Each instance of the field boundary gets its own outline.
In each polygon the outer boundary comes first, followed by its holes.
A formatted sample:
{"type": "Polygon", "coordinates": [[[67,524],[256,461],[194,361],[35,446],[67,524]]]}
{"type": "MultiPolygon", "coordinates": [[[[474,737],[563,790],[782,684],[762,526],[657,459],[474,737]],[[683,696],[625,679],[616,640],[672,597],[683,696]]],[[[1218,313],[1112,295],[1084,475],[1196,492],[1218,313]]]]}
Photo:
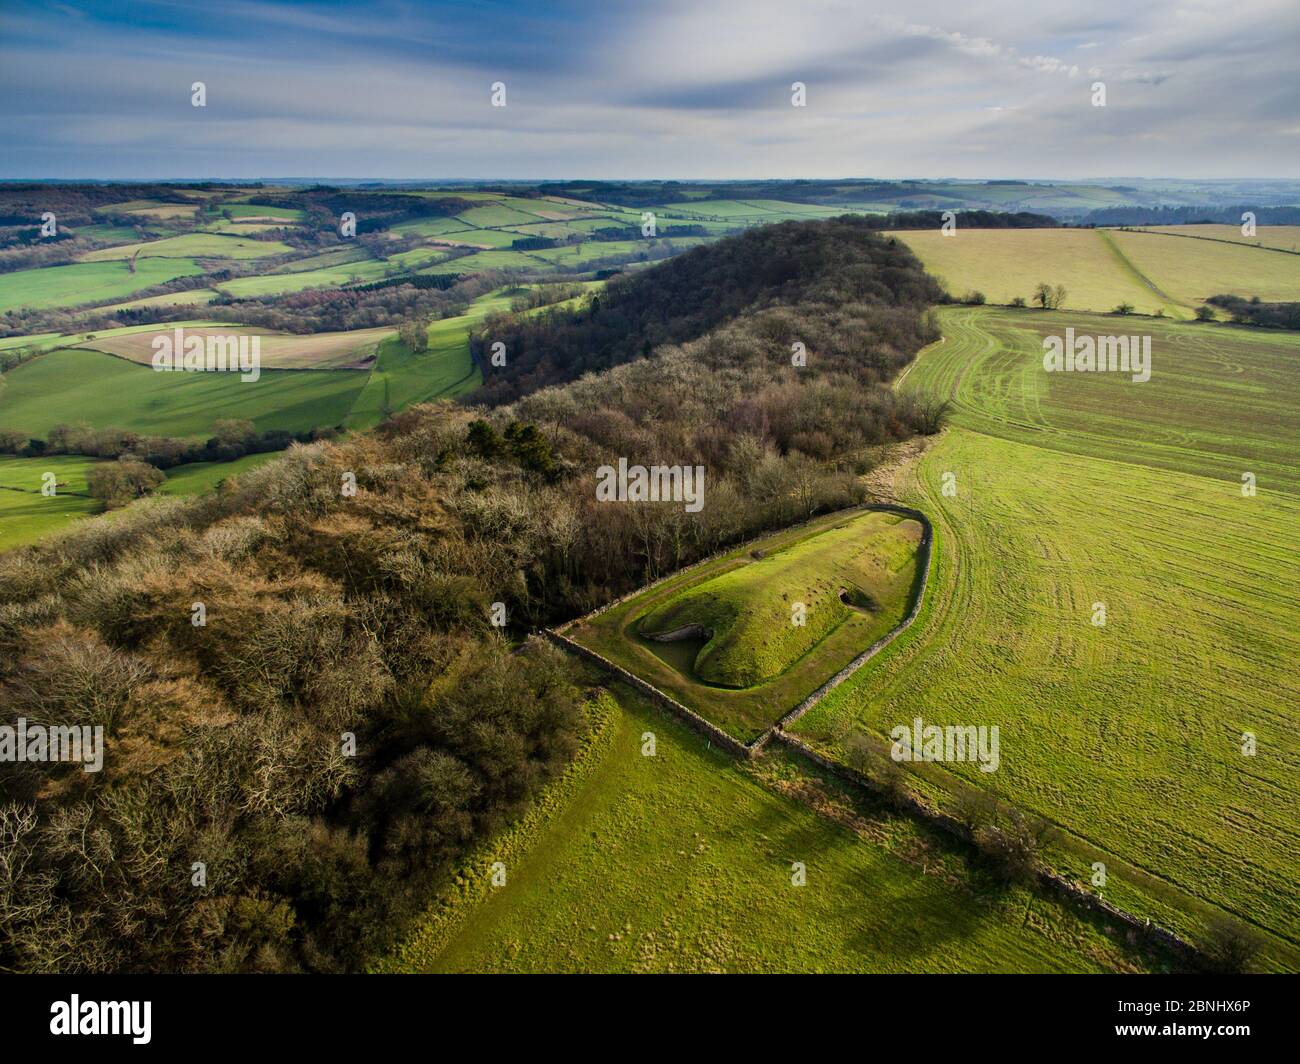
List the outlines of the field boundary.
{"type": "Polygon", "coordinates": [[[747,742],[739,740],[665,692],[600,654],[570,638],[566,633],[577,625],[586,623],[606,612],[663,584],[773,535],[773,531],[766,531],[739,544],[716,552],[687,567],[674,571],[553,629],[547,628],[539,630],[545,638],[617,676],[711,741],[715,741],[737,757],[752,758],[787,724],[795,721],[861,668],[914,622],[920,611],[928,581],[934,527],[922,511],[892,503],[864,503],[827,515],[821,515],[777,531],[785,532],[857,511],[893,513],[918,522],[923,529],[917,553],[918,580],[909,612],[900,623],[872,644],[755,738],[747,742]]]}
{"type": "Polygon", "coordinates": [[[923,530],[917,553],[917,585],[909,612],[900,623],[870,646],[847,665],[779,719],[775,725],[756,741],[760,747],[776,733],[797,720],[833,690],[848,679],[903,632],[911,626],[919,614],[928,583],[933,535],[933,527],[926,514],[912,508],[895,504],[873,504],[863,509],[895,513],[918,522],[923,530]]]}
{"type": "MultiPolygon", "coordinates": [[[[1206,958],[1199,949],[1169,929],[1119,908],[1066,877],[1040,865],[1036,871],[1039,884],[1075,904],[1099,912],[1190,964],[1197,965],[1206,958]]],[[[881,788],[869,778],[847,766],[821,754],[800,740],[783,731],[774,730],[772,737],[796,755],[852,785],[875,795],[882,794],[881,788]]],[[[975,845],[974,835],[965,824],[932,806],[914,794],[890,796],[891,802],[903,812],[971,846],[975,845]]]]}
{"type": "Polygon", "coordinates": [[[1234,241],[1226,238],[1188,233],[1181,233],[1163,232],[1155,228],[1139,228],[1115,227],[1110,231],[1129,232],[1223,243],[1232,246],[1250,248],[1256,250],[1272,251],[1290,255],[1300,255],[1300,251],[1260,244],[1251,244],[1244,241],[1234,241]]]}
{"type": "Polygon", "coordinates": [[[655,704],[680,720],[712,743],[716,743],[734,757],[752,758],[757,749],[737,739],[656,687],[595,651],[584,646],[555,630],[540,629],[542,636],[554,644],[598,666],[647,697],[655,704]]]}
{"type": "Polygon", "coordinates": [[[1130,272],[1137,280],[1170,305],[1187,309],[1188,305],[1172,298],[1143,273],[1127,256],[1106,230],[1096,230],[1103,243],[1117,260],[1121,268],[1130,272]]]}
{"type": "MultiPolygon", "coordinates": [[[[652,684],[565,634],[564,630],[591,619],[671,579],[747,545],[729,548],[663,577],[556,628],[540,628],[539,634],[561,649],[591,663],[649,698],[651,702],[732,756],[745,760],[753,759],[772,741],[813,765],[870,794],[880,796],[883,790],[874,781],[844,764],[822,754],[784,730],[867,663],[913,624],[920,612],[928,584],[934,529],[925,513],[899,504],[869,503],[848,509],[895,513],[920,522],[923,532],[918,550],[919,576],[911,608],[902,622],[861,653],[754,740],[742,742],[652,684]]],[[[1035,871],[1040,886],[1087,910],[1096,911],[1191,966],[1198,966],[1206,957],[1197,947],[1167,928],[1123,910],[1062,875],[1040,864],[1035,871]]],[[[971,847],[976,843],[969,827],[914,794],[890,797],[897,809],[971,847]]],[[[770,531],[746,542],[766,537],[770,531]]]]}

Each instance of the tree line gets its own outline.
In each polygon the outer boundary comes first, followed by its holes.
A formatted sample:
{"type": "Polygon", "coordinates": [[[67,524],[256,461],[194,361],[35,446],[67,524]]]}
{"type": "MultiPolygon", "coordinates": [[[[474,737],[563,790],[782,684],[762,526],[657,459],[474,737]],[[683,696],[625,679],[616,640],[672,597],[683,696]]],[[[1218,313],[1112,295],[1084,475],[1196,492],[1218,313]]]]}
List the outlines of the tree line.
{"type": "Polygon", "coordinates": [[[557,316],[551,332],[529,333],[537,390],[498,391],[491,405],[444,402],[403,410],[371,433],[303,445],[197,499],[151,500],[32,547],[0,554],[0,700],[8,719],[104,726],[110,739],[102,773],[36,762],[0,763],[0,967],[21,971],[354,971],[397,940],[460,856],[520,813],[571,759],[586,730],[581,679],[571,662],[535,639],[511,648],[531,627],[569,617],[657,575],[762,531],[862,499],[860,478],[880,445],[939,427],[943,410],[893,392],[890,378],[935,332],[926,306],[938,290],[902,246],[843,220],[795,224],[770,237],[748,232],[682,269],[676,259],[645,273],[592,317],[557,316]],[[596,501],[595,470],[616,459],[706,465],[706,504],[698,514],[672,503],[613,505],[596,501]],[[543,344],[580,352],[584,335],[600,355],[582,378],[543,344]],[[494,627],[495,603],[504,606],[508,629],[494,627]]]}

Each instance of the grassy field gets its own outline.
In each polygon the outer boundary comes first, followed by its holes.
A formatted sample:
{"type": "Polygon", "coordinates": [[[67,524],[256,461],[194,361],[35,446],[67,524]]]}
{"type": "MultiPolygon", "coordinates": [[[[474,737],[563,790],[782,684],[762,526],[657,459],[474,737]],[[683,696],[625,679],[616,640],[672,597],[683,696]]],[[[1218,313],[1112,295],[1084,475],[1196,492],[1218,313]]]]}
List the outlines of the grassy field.
{"type": "Polygon", "coordinates": [[[77,236],[98,241],[113,241],[119,243],[133,243],[140,239],[136,229],[126,226],[117,226],[106,224],[91,224],[74,227],[73,231],[77,236]]]}
{"type": "Polygon", "coordinates": [[[170,334],[174,328],[184,327],[186,336],[259,336],[262,369],[337,369],[352,368],[375,356],[381,341],[396,334],[386,327],[304,335],[272,332],[258,328],[228,325],[194,326],[187,323],[168,323],[167,325],[101,333],[77,346],[114,355],[142,365],[150,365],[154,353],[152,345],[157,336],[170,334]]]}
{"type": "MultiPolygon", "coordinates": [[[[541,256],[547,252],[523,252],[511,250],[486,250],[435,266],[416,271],[423,274],[467,274],[490,270],[525,270],[545,273],[551,267],[541,256]]],[[[475,236],[466,236],[467,241],[473,241],[475,236]]]]}
{"type": "Polygon", "coordinates": [[[117,214],[124,213],[138,216],[142,220],[164,220],[182,218],[194,218],[199,208],[199,204],[186,204],[147,200],[138,200],[112,204],[99,209],[96,213],[100,212],[117,214]]]}
{"type": "Polygon", "coordinates": [[[905,378],[903,386],[941,395],[955,403],[959,424],[982,433],[1080,454],[1215,477],[1240,486],[1242,472],[1254,472],[1262,489],[1300,493],[1300,473],[1295,457],[1300,388],[1295,334],[1224,325],[1165,322],[1149,319],[990,308],[948,308],[942,312],[945,341],[927,351],[905,378]],[[1042,337],[1061,334],[1071,325],[1078,334],[1151,336],[1151,380],[1138,385],[1123,373],[1044,373],[1042,337]]]}
{"type": "Polygon", "coordinates": [[[1185,304],[1197,304],[1216,294],[1232,294],[1248,297],[1257,296],[1266,301],[1300,301],[1300,255],[1292,255],[1231,243],[1206,240],[1192,240],[1151,232],[1112,231],[1105,234],[1134,266],[1173,298],[1185,304]]]}
{"type": "MultiPolygon", "coordinates": [[[[150,434],[206,439],[217,418],[248,418],[261,430],[277,428],[293,431],[343,424],[353,429],[374,426],[388,413],[413,403],[462,394],[481,383],[469,355],[468,330],[488,313],[509,309],[510,297],[498,291],[478,299],[466,315],[436,321],[429,326],[430,349],[417,354],[406,349],[386,328],[304,336],[263,334],[263,369],[259,380],[245,383],[232,373],[157,373],[147,364],[149,340],[158,332],[158,325],[131,326],[96,334],[15,338],[0,342],[13,347],[37,344],[48,353],[5,374],[0,392],[0,426],[43,438],[54,425],[84,422],[99,428],[114,427],[150,434]],[[324,357],[328,364],[353,361],[372,352],[376,357],[365,371],[323,368],[286,370],[267,366],[268,356],[290,358],[297,364],[324,357]],[[146,365],[77,344],[133,352],[146,360],[146,365]]],[[[177,323],[189,329],[209,326],[226,334],[249,330],[199,321],[177,323]]]]}
{"type": "Polygon", "coordinates": [[[124,261],[91,262],[26,270],[0,275],[0,312],[23,307],[42,309],[75,306],[79,304],[124,299],[139,291],[178,277],[202,274],[204,269],[189,258],[148,258],[139,261],[133,274],[124,261]]]}
{"type": "Polygon", "coordinates": [[[364,260],[313,270],[244,277],[224,282],[216,286],[221,291],[234,297],[254,297],[283,294],[312,288],[337,287],[357,281],[373,281],[382,279],[391,267],[383,260],[364,260]]]}
{"type": "MultiPolygon", "coordinates": [[[[1156,348],[1151,382],[1123,385],[1111,375],[1043,374],[1037,314],[958,307],[940,315],[945,340],[923,352],[904,387],[957,398],[953,427],[923,460],[901,497],[929,513],[937,528],[932,577],[918,624],[798,722],[795,731],[832,751],[855,729],[879,736],[917,716],[936,724],[999,725],[1002,767],[990,777],[968,764],[922,765],[931,781],[961,777],[1062,825],[1068,846],[1099,850],[1112,869],[1107,897],[1195,936],[1206,914],[1220,907],[1267,931],[1272,966],[1300,967],[1295,794],[1300,781],[1300,685],[1293,664],[1300,652],[1300,612],[1294,592],[1300,500],[1291,452],[1300,433],[1295,396],[1300,376],[1300,336],[1183,324],[1188,343],[1156,348]],[[1258,472],[1258,495],[1242,496],[1240,472],[1258,472]],[[1257,735],[1258,754],[1242,755],[1243,732],[1257,735]],[[955,474],[956,496],[943,494],[946,473],[955,474]]],[[[1083,332],[1100,324],[1085,316],[1059,316],[1083,332]]]]}
{"type": "Polygon", "coordinates": [[[345,370],[263,370],[257,382],[243,382],[233,373],[162,373],[98,351],[61,349],[48,353],[5,374],[6,388],[0,395],[0,425],[44,438],[54,425],[86,422],[97,428],[116,427],[154,435],[207,438],[216,418],[251,419],[259,430],[275,428],[297,431],[342,423],[366,385],[367,374],[345,370]]]}
{"type": "Polygon", "coordinates": [[[154,307],[166,307],[190,305],[197,306],[204,306],[219,298],[220,294],[216,290],[208,288],[200,288],[123,302],[89,310],[86,314],[112,313],[118,310],[154,307]]]}
{"type": "Polygon", "coordinates": [[[468,227],[481,228],[507,226],[541,220],[539,216],[529,211],[521,210],[507,203],[497,203],[469,209],[456,217],[468,227]]]}
{"type": "Polygon", "coordinates": [[[461,395],[479,386],[482,376],[469,355],[468,331],[488,314],[509,309],[510,297],[501,293],[491,293],[476,301],[467,314],[434,322],[428,328],[429,346],[427,352],[413,353],[394,338],[380,345],[377,361],[370,372],[364,389],[355,401],[346,421],[347,427],[362,429],[378,424],[388,413],[416,403],[461,395]]]}
{"type": "MultiPolygon", "coordinates": [[[[57,455],[34,458],[0,457],[0,551],[25,545],[68,528],[72,521],[98,515],[103,504],[87,495],[86,473],[99,460],[78,456],[57,455]],[[56,477],[56,493],[52,498],[41,495],[42,475],[52,471],[56,477]]],[[[259,466],[278,457],[280,452],[251,454],[226,463],[197,463],[166,470],[167,480],[158,490],[163,495],[190,495],[212,490],[225,478],[259,466]]]]}
{"type": "Polygon", "coordinates": [[[293,249],[281,242],[253,240],[213,233],[192,233],[160,240],[123,245],[90,252],[82,257],[83,262],[97,262],[131,258],[138,254],[138,259],[162,257],[169,258],[224,258],[248,260],[292,253],[293,249]]]}
{"type": "Polygon", "coordinates": [[[879,568],[871,566],[858,577],[864,581],[881,579],[880,609],[874,612],[851,610],[838,603],[840,568],[853,554],[849,550],[828,563],[819,556],[829,533],[837,542],[858,538],[898,562],[916,532],[915,522],[903,522],[893,527],[898,534],[880,539],[881,531],[890,529],[887,516],[854,512],[829,515],[803,526],[782,531],[678,574],[567,632],[572,638],[631,670],[743,740],[753,739],[894,626],[906,611],[906,592],[912,588],[915,556],[907,556],[905,568],[882,580],[879,568]],[[822,611],[840,622],[823,630],[813,629],[819,640],[809,653],[803,642],[791,641],[781,659],[792,661],[779,676],[751,687],[734,690],[697,681],[692,669],[703,641],[657,642],[646,639],[638,630],[642,617],[699,589],[702,596],[719,576],[731,594],[737,584],[760,603],[753,626],[741,631],[750,654],[760,653],[764,633],[773,641],[790,626],[791,604],[779,597],[821,582],[831,593],[836,605],[822,611]],[[751,550],[760,550],[769,558],[778,559],[785,550],[794,565],[766,567],[752,560],[751,550]],[[771,599],[766,599],[765,573],[775,573],[771,599]]]}
{"type": "MultiPolygon", "coordinates": [[[[1168,234],[1175,231],[1220,229],[1241,235],[1236,227],[1189,226],[1147,231],[1064,229],[958,230],[947,238],[937,230],[903,231],[892,234],[906,243],[955,298],[963,299],[972,291],[982,291],[991,303],[1008,304],[1017,296],[1032,304],[1036,283],[1063,284],[1067,291],[1063,309],[1105,312],[1127,302],[1141,314],[1162,313],[1174,319],[1188,319],[1207,297],[1223,293],[1282,300],[1300,300],[1300,258],[1225,239],[1196,239],[1168,234]]],[[[1267,239],[1294,239],[1284,234],[1267,239]]]]}
{"type": "Polygon", "coordinates": [[[601,241],[541,250],[529,253],[560,268],[582,268],[592,261],[610,259],[632,260],[668,246],[679,251],[706,242],[706,238],[682,237],[666,240],[662,234],[654,240],[601,241]]]}
{"type": "Polygon", "coordinates": [[[63,530],[73,521],[99,512],[102,504],[86,495],[86,474],[95,459],[72,456],[51,456],[36,458],[0,456],[0,550],[31,543],[46,535],[63,530]],[[42,496],[43,475],[54,472],[56,495],[42,496]]]}
{"type": "Polygon", "coordinates": [[[972,889],[964,863],[907,821],[848,806],[836,822],[792,797],[820,795],[822,809],[832,804],[812,783],[774,755],[765,761],[761,776],[706,748],[700,739],[618,687],[619,702],[602,696],[596,736],[566,777],[551,787],[528,820],[489,843],[466,864],[404,946],[374,965],[381,971],[490,972],[842,972],[1097,971],[1123,966],[1117,947],[1099,930],[1042,898],[972,889]],[[506,886],[492,888],[487,879],[495,860],[506,865],[506,886]],[[806,865],[807,885],[792,886],[792,863],[806,865]],[[641,756],[645,732],[655,735],[655,757],[641,756]]]}
{"type": "Polygon", "coordinates": [[[1152,313],[1163,307],[1166,313],[1177,316],[1175,307],[1145,284],[1107,244],[1098,231],[1075,229],[959,229],[949,237],[936,230],[902,231],[890,234],[903,241],[945,286],[954,298],[963,299],[970,291],[982,291],[991,303],[1009,304],[1017,296],[1031,304],[1037,283],[1066,286],[1065,308],[1108,312],[1123,301],[1132,304],[1140,313],[1152,313]]]}
{"type": "Polygon", "coordinates": [[[178,466],[165,471],[167,479],[157,492],[166,495],[187,495],[198,494],[214,489],[226,478],[258,467],[280,456],[281,452],[254,453],[228,462],[204,462],[178,466]]]}
{"type": "Polygon", "coordinates": [[[297,209],[276,207],[249,203],[224,203],[219,207],[222,212],[229,212],[232,218],[239,219],[255,218],[273,220],[279,222],[291,222],[303,220],[304,213],[297,209]]]}
{"type": "Polygon", "coordinates": [[[916,572],[915,559],[922,526],[888,513],[870,513],[758,558],[746,557],[722,573],[684,588],[644,613],[637,623],[639,634],[652,638],[693,626],[711,632],[711,638],[684,640],[679,643],[696,652],[689,673],[705,683],[745,689],[777,678],[849,619],[868,611],[873,622],[863,637],[864,648],[899,624],[906,613],[916,572]],[[802,606],[797,624],[793,613],[802,606]]]}
{"type": "Polygon", "coordinates": [[[1239,225],[1206,224],[1202,225],[1181,225],[1150,227],[1132,227],[1143,231],[1163,235],[1170,235],[1212,240],[1220,240],[1252,246],[1278,249],[1300,253],[1300,226],[1258,226],[1255,236],[1244,236],[1239,225]]]}

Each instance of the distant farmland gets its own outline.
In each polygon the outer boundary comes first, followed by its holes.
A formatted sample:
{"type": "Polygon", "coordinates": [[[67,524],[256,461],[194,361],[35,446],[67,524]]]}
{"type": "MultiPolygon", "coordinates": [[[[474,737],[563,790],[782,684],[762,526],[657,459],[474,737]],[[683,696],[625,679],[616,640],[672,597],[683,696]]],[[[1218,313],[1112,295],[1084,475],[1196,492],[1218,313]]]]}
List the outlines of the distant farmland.
{"type": "Polygon", "coordinates": [[[469,353],[468,330],[490,312],[508,310],[511,297],[495,292],[476,301],[467,314],[435,321],[429,327],[429,350],[417,353],[406,348],[388,328],[296,335],[204,322],[135,326],[96,334],[48,335],[0,342],[4,347],[37,346],[46,353],[5,373],[0,394],[0,426],[44,438],[55,425],[85,423],[97,428],[117,428],[148,434],[206,439],[218,418],[251,419],[259,430],[280,429],[297,432],[325,426],[372,427],[393,411],[413,403],[462,394],[481,383],[469,353]],[[158,373],[150,367],[152,337],[177,327],[224,335],[245,333],[263,336],[263,370],[257,382],[244,382],[232,373],[158,373]],[[374,359],[355,369],[340,368],[370,357],[374,359]]]}
{"type": "MultiPolygon", "coordinates": [[[[1144,315],[1160,311],[1173,318],[1188,318],[1210,296],[1225,293],[1272,300],[1300,300],[1300,257],[1252,246],[1235,226],[1186,226],[1142,231],[1069,229],[963,229],[959,226],[951,237],[934,230],[900,231],[892,234],[908,245],[957,300],[973,291],[983,292],[990,303],[1009,304],[1018,296],[1031,305],[1038,282],[1065,285],[1065,309],[1108,312],[1125,302],[1144,315]],[[1211,230],[1228,230],[1240,239],[1205,239],[1211,230]]],[[[1268,246],[1294,246],[1300,227],[1261,228],[1256,240],[1268,246]]]]}
{"type": "Polygon", "coordinates": [[[125,261],[89,262],[19,271],[0,275],[0,312],[25,307],[35,309],[69,307],[84,303],[124,299],[141,290],[180,277],[201,274],[204,270],[190,258],[145,258],[138,261],[133,274],[125,261]]]}
{"type": "Polygon", "coordinates": [[[336,369],[357,368],[376,355],[379,344],[386,338],[395,335],[394,330],[382,328],[313,334],[274,333],[263,329],[230,325],[207,326],[182,322],[99,335],[76,346],[107,353],[144,365],[150,365],[154,353],[152,345],[158,335],[171,335],[173,329],[182,328],[186,337],[231,336],[259,337],[262,369],[336,369]]]}
{"type": "Polygon", "coordinates": [[[87,253],[82,261],[92,262],[128,259],[137,255],[140,260],[151,258],[191,258],[212,257],[238,259],[252,259],[292,253],[294,249],[279,242],[248,239],[241,239],[237,236],[212,233],[195,233],[142,243],[129,244],[107,248],[87,253]]]}

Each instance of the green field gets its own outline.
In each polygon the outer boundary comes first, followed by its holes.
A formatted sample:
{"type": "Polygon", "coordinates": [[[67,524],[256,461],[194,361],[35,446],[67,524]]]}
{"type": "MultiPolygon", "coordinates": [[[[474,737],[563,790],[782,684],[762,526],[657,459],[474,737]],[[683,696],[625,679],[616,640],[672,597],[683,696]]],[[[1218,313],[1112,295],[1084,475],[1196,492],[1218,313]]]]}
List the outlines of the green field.
{"type": "Polygon", "coordinates": [[[765,761],[762,778],[704,745],[699,737],[645,706],[621,687],[617,704],[604,695],[598,734],[565,778],[551,787],[528,820],[487,844],[453,880],[405,946],[375,964],[382,971],[487,972],[829,972],[1100,971],[1124,966],[1119,949],[1102,932],[1042,897],[971,890],[964,863],[909,822],[858,808],[842,823],[822,816],[789,795],[807,792],[808,782],[775,754],[765,761]],[[506,865],[506,885],[494,889],[487,880],[496,860],[506,865]],[[792,886],[792,863],[806,865],[807,885],[792,886]],[[646,731],[656,736],[655,757],[641,756],[646,731]]]}
{"type": "MultiPolygon", "coordinates": [[[[162,373],[104,352],[66,346],[86,342],[107,348],[154,335],[159,326],[132,326],[97,333],[93,341],[88,334],[16,338],[1,341],[7,348],[39,344],[47,353],[6,373],[0,384],[0,426],[44,438],[54,425],[87,423],[97,428],[113,427],[149,434],[206,439],[216,418],[251,419],[259,430],[280,429],[297,432],[324,426],[371,427],[391,412],[417,402],[458,395],[475,388],[481,381],[469,355],[468,330],[490,312],[509,310],[510,296],[497,291],[477,300],[467,314],[431,323],[429,350],[415,355],[383,329],[285,337],[263,334],[273,349],[278,340],[294,358],[321,358],[335,351],[347,362],[374,351],[378,357],[365,369],[263,369],[257,381],[243,382],[233,373],[162,373]]],[[[221,327],[230,332],[243,331],[234,325],[221,327]]]]}
{"type": "Polygon", "coordinates": [[[124,299],[139,291],[178,277],[201,274],[205,270],[189,258],[144,258],[138,262],[133,274],[125,261],[90,262],[21,271],[0,275],[0,313],[17,308],[45,309],[124,299]]]}
{"type": "Polygon", "coordinates": [[[468,227],[481,228],[514,225],[540,220],[540,216],[528,211],[524,211],[505,203],[497,203],[469,209],[456,217],[468,227]]]}
{"type": "Polygon", "coordinates": [[[293,222],[302,220],[304,216],[303,211],[297,209],[268,206],[257,204],[232,202],[220,204],[218,210],[223,213],[228,211],[232,217],[237,219],[253,217],[275,219],[279,221],[293,222]]]}
{"type": "Polygon", "coordinates": [[[903,385],[941,394],[955,403],[961,425],[986,434],[1077,453],[1220,478],[1239,486],[1242,472],[1254,472],[1262,488],[1300,494],[1300,471],[1295,462],[1300,386],[1296,334],[1234,326],[1165,322],[1150,319],[987,308],[949,308],[942,312],[946,340],[926,353],[905,377],[903,385]],[[1091,335],[1151,335],[1151,380],[1137,385],[1124,373],[1044,373],[1042,337],[1063,334],[1067,326],[1091,335]]]}
{"type": "MultiPolygon", "coordinates": [[[[903,619],[913,585],[915,558],[912,548],[920,527],[891,515],[849,511],[830,515],[758,540],[670,578],[586,622],[573,625],[566,634],[649,681],[742,740],[755,738],[903,619]],[[785,665],[780,674],[749,688],[731,689],[699,681],[693,670],[704,640],[663,643],[645,639],[640,630],[642,618],[661,609],[672,618],[679,603],[690,609],[740,612],[737,601],[743,601],[750,623],[736,628],[740,661],[766,659],[780,646],[767,671],[785,665]],[[853,586],[855,579],[877,600],[878,610],[849,609],[838,600],[840,586],[853,586]],[[810,595],[809,627],[790,632],[795,593],[810,595]],[[714,591],[721,591],[722,602],[710,601],[714,591]],[[876,555],[888,560],[884,566],[872,563],[876,555]],[[865,548],[855,564],[856,544],[865,548]],[[754,560],[754,550],[763,552],[764,561],[754,560]]],[[[678,625],[671,619],[665,631],[678,625]]]]}
{"type": "MultiPolygon", "coordinates": [[[[1169,317],[1186,320],[1208,297],[1218,294],[1256,295],[1265,300],[1300,300],[1300,257],[1250,246],[1240,240],[1196,239],[1174,235],[1175,231],[1223,229],[1241,235],[1236,227],[1189,226],[1147,231],[1068,229],[961,229],[947,237],[937,230],[901,231],[891,234],[906,243],[956,299],[964,299],[971,291],[982,291],[990,303],[1008,304],[1018,296],[1031,305],[1037,283],[1066,286],[1065,309],[1106,312],[1125,302],[1144,315],[1161,311],[1169,317]]],[[[1281,234],[1270,237],[1264,229],[1259,240],[1295,241],[1279,228],[1281,234]]]]}
{"type": "Polygon", "coordinates": [[[63,530],[76,520],[99,512],[103,504],[87,495],[86,474],[96,460],[77,456],[51,456],[36,458],[0,457],[0,550],[31,543],[46,535],[63,530]],[[43,477],[47,472],[55,475],[55,496],[42,495],[43,477]]]}
{"type": "Polygon", "coordinates": [[[106,224],[77,225],[73,230],[76,236],[98,241],[111,241],[119,243],[132,243],[137,241],[139,237],[135,229],[127,226],[117,226],[106,224]]]}
{"type": "Polygon", "coordinates": [[[960,226],[949,237],[936,230],[909,230],[892,233],[912,250],[930,273],[940,280],[955,299],[964,299],[971,291],[982,291],[990,303],[1010,304],[1017,296],[1032,305],[1037,283],[1066,286],[1065,308],[1108,312],[1122,302],[1130,303],[1141,313],[1153,313],[1160,308],[1172,316],[1191,316],[1189,311],[1176,307],[1173,301],[1152,290],[1108,244],[1100,231],[1079,229],[964,229],[960,226]]]}
{"type": "Polygon", "coordinates": [[[118,310],[151,307],[166,307],[190,305],[197,306],[204,306],[219,298],[220,293],[211,288],[199,288],[133,300],[92,309],[84,313],[88,314],[114,313],[118,310]]]}
{"type": "MultiPolygon", "coordinates": [[[[1208,325],[1133,326],[1157,332],[1151,381],[1139,385],[1113,374],[1045,374],[1041,366],[1040,314],[955,307],[940,313],[945,340],[923,351],[903,387],[955,399],[954,426],[926,456],[902,498],[928,513],[937,527],[932,578],[918,623],[798,722],[795,731],[832,751],[856,728],[878,736],[917,716],[936,724],[999,725],[1002,767],[991,778],[969,764],[919,766],[940,787],[960,776],[1062,825],[1070,852],[1093,846],[1113,868],[1107,897],[1195,936],[1205,915],[1219,907],[1268,931],[1273,966],[1300,967],[1295,794],[1300,781],[1300,683],[1293,665],[1300,652],[1300,611],[1294,591],[1300,500],[1293,450],[1299,437],[1300,337],[1208,325]],[[1258,495],[1243,497],[1241,473],[1257,473],[1258,495]],[[1257,735],[1258,754],[1243,756],[1242,735],[1257,735]],[[956,495],[942,491],[948,472],[955,475],[956,495]],[[1104,625],[1094,624],[1098,604],[1104,604],[1104,625]]],[[[1115,320],[1057,314],[1054,324],[1101,332],[1115,320]]]]}
{"type": "Polygon", "coordinates": [[[293,248],[280,242],[255,240],[211,233],[193,233],[160,240],[131,244],[92,251],[83,256],[83,262],[95,262],[125,259],[138,255],[138,260],[160,257],[171,258],[209,258],[213,257],[246,260],[293,253],[293,248]]]}
{"type": "MultiPolygon", "coordinates": [[[[487,250],[417,271],[423,274],[467,274],[490,270],[521,270],[545,272],[552,267],[541,257],[545,252],[522,252],[510,250],[487,250]]],[[[466,241],[472,241],[474,237],[466,236],[466,241]]]]}
{"type": "Polygon", "coordinates": [[[238,278],[215,286],[221,291],[234,297],[254,297],[283,294],[313,288],[342,286],[357,281],[361,282],[381,280],[392,267],[382,260],[365,260],[318,269],[299,272],[270,274],[238,278]]]}
{"type": "Polygon", "coordinates": [[[258,467],[279,457],[282,452],[253,453],[229,462],[202,462],[178,466],[165,471],[167,479],[158,489],[159,494],[172,495],[187,495],[198,494],[214,489],[226,478],[258,467]]]}
{"type": "Polygon", "coordinates": [[[683,589],[644,613],[636,624],[640,634],[652,639],[692,627],[707,631],[711,637],[680,641],[696,654],[689,671],[704,683],[745,689],[777,678],[848,620],[869,612],[872,620],[862,637],[864,648],[901,622],[906,613],[916,572],[915,559],[922,526],[888,513],[870,513],[761,557],[738,558],[734,567],[683,589]]]}
{"type": "Polygon", "coordinates": [[[0,427],[16,428],[32,436],[45,437],[54,425],[86,422],[97,428],[116,427],[153,435],[206,438],[217,418],[250,419],[260,431],[275,428],[297,431],[341,423],[366,385],[366,374],[348,370],[263,370],[257,382],[243,382],[233,373],[162,373],[98,351],[64,349],[48,353],[5,374],[6,388],[0,396],[0,427]]]}
{"type": "Polygon", "coordinates": [[[1213,224],[1196,225],[1192,224],[1151,227],[1131,227],[1139,230],[1161,235],[1169,235],[1210,240],[1221,240],[1253,246],[1271,248],[1300,253],[1300,226],[1258,226],[1254,236],[1244,236],[1239,225],[1213,224]]]}
{"type": "Polygon", "coordinates": [[[378,358],[346,421],[347,427],[361,429],[376,425],[390,413],[415,403],[458,396],[481,385],[481,374],[469,355],[468,331],[488,314],[509,310],[510,297],[499,292],[489,294],[476,301],[467,314],[434,322],[428,329],[429,349],[416,355],[395,339],[380,345],[378,358]]]}
{"type": "Polygon", "coordinates": [[[1300,256],[1265,250],[1235,243],[1181,238],[1154,232],[1113,231],[1106,234],[1133,265],[1174,299],[1189,305],[1198,304],[1217,294],[1230,294],[1248,297],[1257,296],[1265,301],[1300,301],[1300,256]]]}

